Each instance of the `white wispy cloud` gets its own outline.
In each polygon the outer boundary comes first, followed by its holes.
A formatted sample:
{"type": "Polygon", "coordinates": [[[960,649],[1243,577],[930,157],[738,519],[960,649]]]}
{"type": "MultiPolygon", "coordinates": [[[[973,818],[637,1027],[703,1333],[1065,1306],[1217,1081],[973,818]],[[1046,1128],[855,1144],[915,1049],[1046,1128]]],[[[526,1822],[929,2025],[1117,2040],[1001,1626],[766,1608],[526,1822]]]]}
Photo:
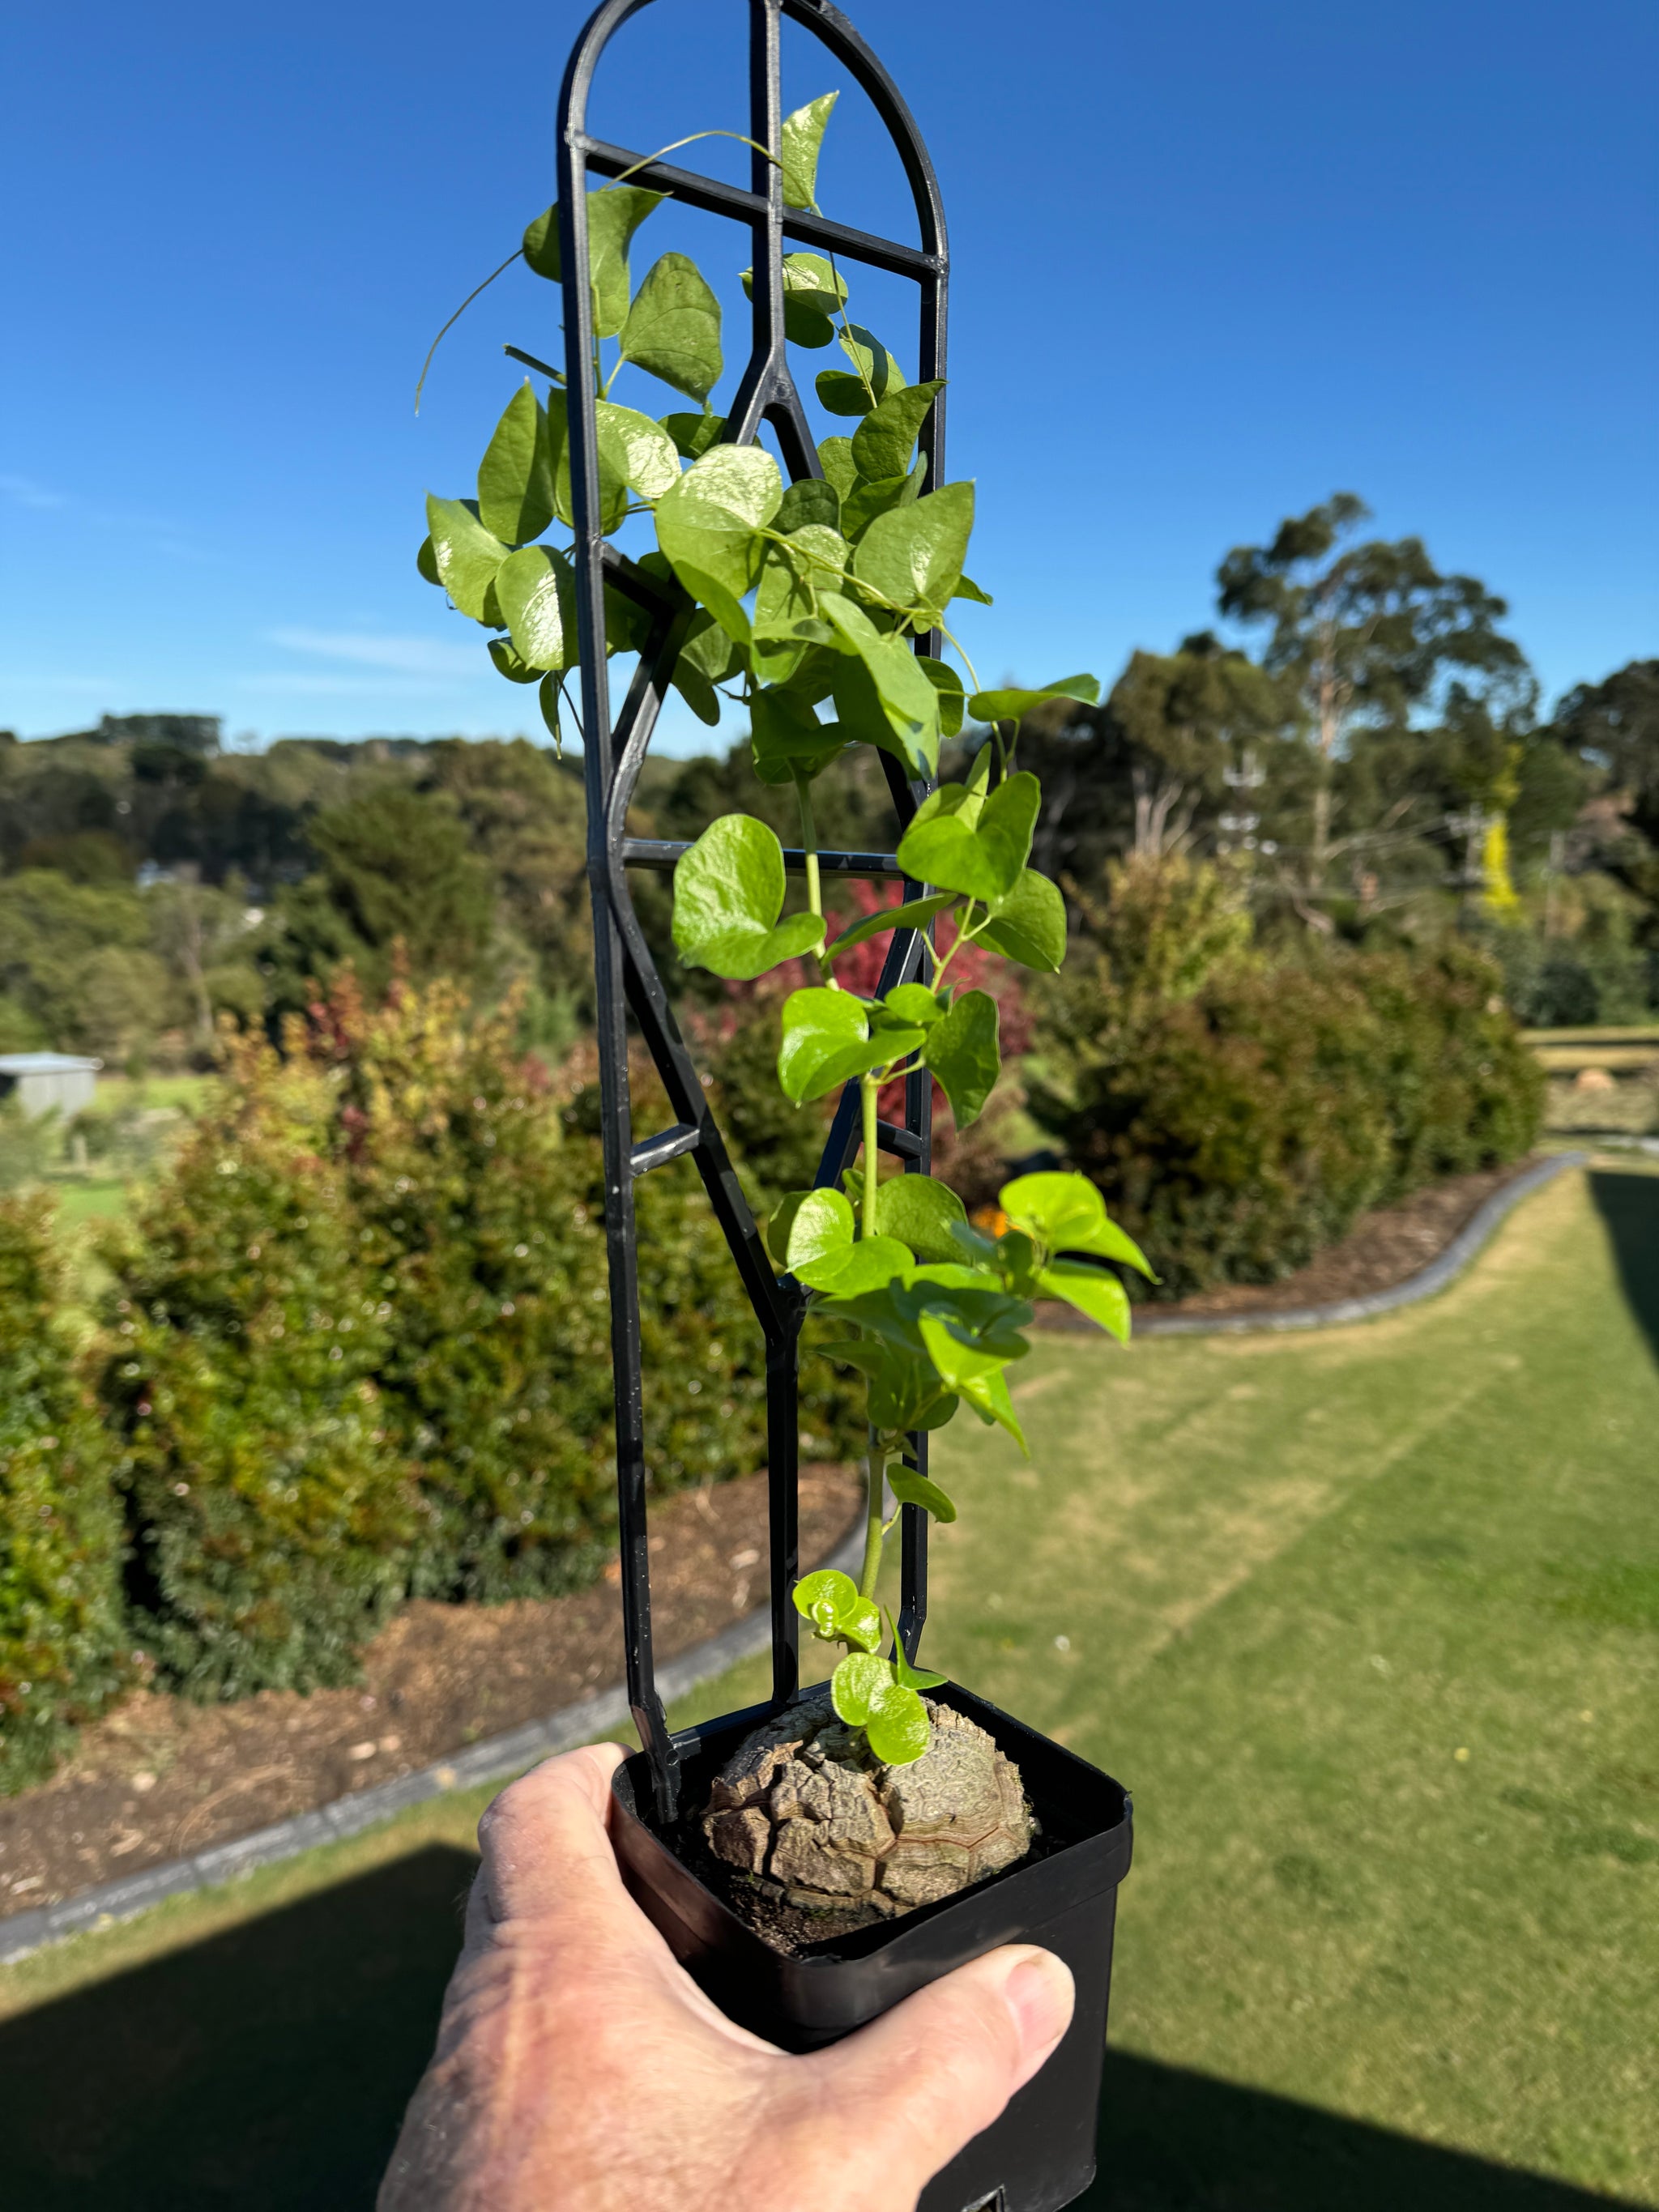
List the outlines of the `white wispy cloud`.
{"type": "Polygon", "coordinates": [[[477,647],[408,635],[283,628],[266,633],[267,641],[301,654],[422,679],[427,684],[444,684],[486,673],[489,665],[477,647]]]}
{"type": "Polygon", "coordinates": [[[0,492],[17,504],[36,510],[46,510],[62,507],[67,503],[64,495],[24,477],[12,474],[0,474],[0,492]]]}

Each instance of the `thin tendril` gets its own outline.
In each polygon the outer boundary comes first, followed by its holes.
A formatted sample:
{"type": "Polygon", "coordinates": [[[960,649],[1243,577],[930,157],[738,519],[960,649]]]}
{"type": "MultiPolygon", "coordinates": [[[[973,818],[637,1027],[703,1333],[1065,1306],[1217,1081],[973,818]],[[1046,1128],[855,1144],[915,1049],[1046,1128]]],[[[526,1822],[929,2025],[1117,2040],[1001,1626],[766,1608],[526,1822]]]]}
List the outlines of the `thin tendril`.
{"type": "Polygon", "coordinates": [[[415,414],[418,416],[422,390],[434,356],[443,337],[476,298],[514,262],[522,258],[521,246],[471,292],[441,327],[429,347],[418,379],[415,396],[415,414]]]}

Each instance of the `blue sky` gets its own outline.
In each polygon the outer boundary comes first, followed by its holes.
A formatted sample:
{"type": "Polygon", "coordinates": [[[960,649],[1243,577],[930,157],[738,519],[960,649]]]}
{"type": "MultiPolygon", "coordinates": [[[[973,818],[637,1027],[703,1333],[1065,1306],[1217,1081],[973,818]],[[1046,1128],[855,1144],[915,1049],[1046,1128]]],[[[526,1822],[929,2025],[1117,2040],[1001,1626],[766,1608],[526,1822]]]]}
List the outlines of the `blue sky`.
{"type": "MultiPolygon", "coordinates": [[[[1365,495],[1386,533],[1420,532],[1442,565],[1477,573],[1511,601],[1511,625],[1550,693],[1659,648],[1656,82],[1659,22],[1650,0],[1471,0],[1358,9],[1315,0],[1173,0],[1133,9],[1076,0],[892,0],[854,14],[908,93],[942,173],[955,256],[950,471],[980,487],[973,572],[998,598],[969,639],[985,679],[1095,669],[1109,682],[1135,644],[1164,649],[1211,618],[1211,577],[1221,554],[1340,486],[1365,495]]],[[[495,678],[470,625],[414,574],[422,492],[470,493],[477,456],[516,380],[501,342],[557,357],[555,293],[520,267],[484,295],[441,351],[418,422],[410,395],[431,333],[553,194],[552,108],[562,59],[585,7],[449,10],[421,0],[313,0],[265,9],[88,4],[9,13],[5,202],[13,215],[0,444],[5,563],[0,611],[0,724],[35,736],[141,709],[219,713],[232,737],[536,730],[532,697],[495,678]]],[[[701,126],[744,127],[740,0],[656,0],[619,39],[600,84],[595,127],[643,149],[701,126]]],[[[826,211],[875,227],[908,223],[897,174],[853,95],[841,103],[820,179],[826,211]]],[[[664,212],[638,240],[635,276],[669,244],[696,251],[713,276],[745,259],[737,236],[664,212]]],[[[854,306],[915,369],[896,280],[863,284],[854,306]]],[[[804,100],[838,81],[794,41],[788,94],[804,100]]],[[[733,175],[747,156],[718,141],[682,157],[733,175]]],[[[684,715],[662,733],[671,749],[702,741],[684,715]]]]}

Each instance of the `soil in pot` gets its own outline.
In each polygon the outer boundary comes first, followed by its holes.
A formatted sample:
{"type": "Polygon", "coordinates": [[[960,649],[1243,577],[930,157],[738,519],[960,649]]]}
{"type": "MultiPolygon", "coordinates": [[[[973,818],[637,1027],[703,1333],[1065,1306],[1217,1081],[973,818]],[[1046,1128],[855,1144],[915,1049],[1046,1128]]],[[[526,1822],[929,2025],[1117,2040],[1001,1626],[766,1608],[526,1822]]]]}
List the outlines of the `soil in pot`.
{"type": "Polygon", "coordinates": [[[933,1732],[927,1753],[910,1765],[886,1766],[872,1757],[861,1735],[840,1723],[826,1694],[793,1706],[754,1729],[717,1775],[696,1830],[698,1870],[744,1920],[775,1948],[789,1953],[934,1903],[1018,1863],[1031,1852],[1038,1828],[1017,1767],[979,1725],[946,1705],[926,1699],[933,1732]]]}

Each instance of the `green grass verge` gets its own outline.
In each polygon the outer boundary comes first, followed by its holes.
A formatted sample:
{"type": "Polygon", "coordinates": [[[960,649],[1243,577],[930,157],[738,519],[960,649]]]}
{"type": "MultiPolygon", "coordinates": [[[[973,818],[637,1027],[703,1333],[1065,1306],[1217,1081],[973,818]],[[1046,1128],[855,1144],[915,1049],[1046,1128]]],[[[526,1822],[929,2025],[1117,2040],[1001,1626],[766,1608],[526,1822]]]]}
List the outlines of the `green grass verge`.
{"type": "MultiPolygon", "coordinates": [[[[1566,2212],[1603,2200],[1659,2204],[1653,1992],[1659,1984],[1659,1176],[1624,1164],[1563,1178],[1523,1206],[1470,1275],[1441,1298],[1367,1326],[1307,1336],[1149,1340],[1127,1357],[1088,1340],[1043,1339],[1016,1386],[1032,1463],[963,1421],[939,1440],[936,1470],[963,1510],[936,1542],[932,1661],[1118,1773],[1137,1796],[1137,1862],[1121,1895],[1099,2212],[1566,2212]]],[[[46,1953],[0,1975],[0,2079],[13,2085],[8,2167],[30,2207],[364,2206],[431,2033],[485,1790],[422,1808],[371,1835],[46,1953]]],[[[702,1692],[675,1722],[751,1702],[766,1680],[757,1661],[702,1692]]]]}

